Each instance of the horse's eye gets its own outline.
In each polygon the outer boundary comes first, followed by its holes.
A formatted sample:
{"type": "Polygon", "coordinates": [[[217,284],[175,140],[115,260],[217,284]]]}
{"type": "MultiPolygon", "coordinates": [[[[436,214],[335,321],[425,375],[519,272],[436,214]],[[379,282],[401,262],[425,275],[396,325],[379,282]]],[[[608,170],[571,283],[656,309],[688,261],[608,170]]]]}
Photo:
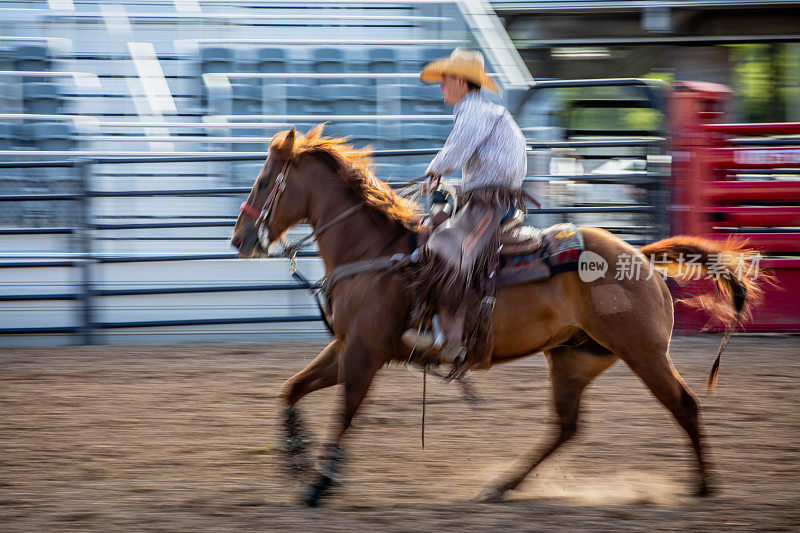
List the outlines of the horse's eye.
{"type": "Polygon", "coordinates": [[[261,180],[258,185],[258,189],[261,191],[262,191],[266,190],[268,185],[267,180],[261,180]]]}

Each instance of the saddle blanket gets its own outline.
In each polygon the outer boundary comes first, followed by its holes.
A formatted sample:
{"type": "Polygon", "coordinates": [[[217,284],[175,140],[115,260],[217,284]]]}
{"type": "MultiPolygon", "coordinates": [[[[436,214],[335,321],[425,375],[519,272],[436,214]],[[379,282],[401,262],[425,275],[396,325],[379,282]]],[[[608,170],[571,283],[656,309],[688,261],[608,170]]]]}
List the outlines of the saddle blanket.
{"type": "Polygon", "coordinates": [[[501,258],[498,281],[500,287],[521,284],[536,281],[544,280],[559,273],[577,269],[578,259],[584,248],[582,235],[574,223],[560,223],[541,230],[541,242],[535,250],[519,255],[501,258]]]}

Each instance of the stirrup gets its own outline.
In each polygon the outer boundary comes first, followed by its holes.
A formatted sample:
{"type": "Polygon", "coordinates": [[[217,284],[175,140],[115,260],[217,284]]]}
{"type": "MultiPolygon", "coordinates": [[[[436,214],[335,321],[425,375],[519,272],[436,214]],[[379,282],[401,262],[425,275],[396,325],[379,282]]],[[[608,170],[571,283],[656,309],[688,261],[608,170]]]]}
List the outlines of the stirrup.
{"type": "Polygon", "coordinates": [[[466,350],[461,344],[455,345],[451,343],[446,343],[442,348],[440,352],[440,357],[443,362],[453,364],[460,367],[465,362],[467,354],[466,350]]]}
{"type": "Polygon", "coordinates": [[[414,329],[408,329],[401,336],[402,341],[410,348],[416,351],[423,352],[436,348],[436,340],[433,334],[429,332],[424,332],[414,329]]]}

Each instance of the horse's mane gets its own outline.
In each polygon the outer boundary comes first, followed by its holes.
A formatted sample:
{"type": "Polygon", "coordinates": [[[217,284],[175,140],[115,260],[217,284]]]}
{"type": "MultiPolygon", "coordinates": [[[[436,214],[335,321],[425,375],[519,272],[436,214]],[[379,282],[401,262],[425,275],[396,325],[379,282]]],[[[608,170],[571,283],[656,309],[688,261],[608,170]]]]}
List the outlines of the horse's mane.
{"type": "MultiPolygon", "coordinates": [[[[359,149],[348,143],[346,138],[322,137],[323,124],[318,124],[305,135],[296,132],[292,155],[293,159],[308,155],[326,155],[335,163],[337,174],[359,199],[382,214],[391,222],[396,222],[407,228],[414,228],[417,210],[416,204],[394,193],[389,186],[374,175],[371,151],[368,147],[359,149]]],[[[284,131],[276,134],[270,143],[270,148],[283,144],[288,131],[284,131]]]]}

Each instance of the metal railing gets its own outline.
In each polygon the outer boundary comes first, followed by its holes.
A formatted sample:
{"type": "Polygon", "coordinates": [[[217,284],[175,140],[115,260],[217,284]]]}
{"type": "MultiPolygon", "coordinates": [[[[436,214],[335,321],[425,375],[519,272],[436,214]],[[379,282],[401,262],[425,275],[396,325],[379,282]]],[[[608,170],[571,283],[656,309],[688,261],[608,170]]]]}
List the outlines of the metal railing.
{"type": "MultiPolygon", "coordinates": [[[[20,254],[0,260],[0,269],[71,267],[80,269],[79,291],[44,294],[14,294],[0,295],[0,302],[33,301],[78,301],[81,315],[80,326],[11,328],[0,328],[0,335],[73,334],[83,343],[92,344],[95,332],[109,329],[155,327],[320,321],[319,315],[306,315],[115,322],[97,322],[93,315],[93,301],[97,298],[121,296],[260,291],[306,290],[300,283],[284,283],[237,285],[228,284],[184,287],[167,287],[132,289],[98,289],[92,277],[92,266],[98,264],[235,259],[236,253],[177,254],[161,255],[120,255],[93,253],[93,231],[168,228],[190,228],[233,227],[234,218],[211,221],[140,223],[95,223],[90,217],[90,204],[93,199],[108,198],[178,196],[213,196],[244,195],[250,191],[250,187],[224,187],[189,189],[139,190],[112,191],[91,189],[90,185],[93,165],[171,162],[217,162],[262,161],[265,154],[193,154],[176,156],[134,157],[122,155],[107,158],[104,152],[88,152],[89,157],[60,161],[38,161],[0,162],[0,169],[17,168],[79,168],[81,190],[71,193],[17,194],[0,195],[0,203],[42,201],[76,202],[79,223],[74,227],[32,228],[10,228],[3,230],[3,235],[49,234],[71,234],[78,238],[80,249],[76,254],[49,254],[45,257],[20,254]]],[[[594,174],[562,176],[529,176],[527,183],[557,180],[604,183],[624,183],[647,186],[660,182],[661,177],[647,172],[614,175],[594,174]]],[[[636,213],[653,214],[657,207],[646,205],[606,205],[602,206],[556,207],[534,211],[533,215],[592,213],[636,213]]],[[[618,141],[571,141],[530,143],[531,151],[553,148],[650,147],[662,142],[658,140],[622,140],[618,141]]],[[[373,155],[377,158],[400,156],[423,156],[437,154],[437,149],[377,150],[373,155]]],[[[616,228],[627,234],[641,235],[646,232],[639,228],[616,228]]],[[[52,152],[25,152],[26,156],[48,155],[52,152]]],[[[643,239],[630,239],[631,244],[643,244],[643,239]]],[[[306,252],[301,257],[314,257],[314,252],[306,252]]],[[[394,185],[403,185],[404,181],[394,181],[394,185]]],[[[0,155],[13,155],[0,151],[0,155]]]]}

